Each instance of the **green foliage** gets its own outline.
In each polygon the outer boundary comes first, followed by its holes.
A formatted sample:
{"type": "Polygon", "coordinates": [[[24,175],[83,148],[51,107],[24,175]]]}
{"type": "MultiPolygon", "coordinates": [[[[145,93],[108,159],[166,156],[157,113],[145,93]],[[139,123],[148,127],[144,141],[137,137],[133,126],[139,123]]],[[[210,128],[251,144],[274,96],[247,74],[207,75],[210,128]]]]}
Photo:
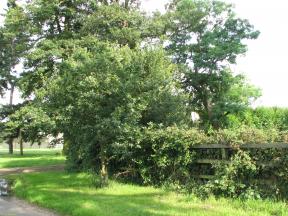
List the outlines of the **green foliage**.
{"type": "Polygon", "coordinates": [[[246,52],[246,45],[241,41],[244,39],[255,39],[259,34],[247,20],[237,18],[235,13],[234,13],[232,5],[219,1],[185,0],[177,2],[171,10],[172,11],[170,15],[174,22],[170,23],[170,27],[173,32],[171,39],[171,44],[169,47],[172,51],[177,62],[186,63],[193,61],[193,68],[197,70],[207,70],[216,71],[224,66],[228,63],[235,63],[238,55],[246,52]]]}
{"type": "Polygon", "coordinates": [[[116,6],[103,6],[98,8],[97,12],[93,13],[85,22],[83,29],[83,34],[91,34],[100,40],[106,41],[104,40],[110,41],[114,43],[120,44],[122,46],[128,45],[131,48],[135,48],[143,39],[143,33],[145,33],[145,17],[135,10],[128,11],[124,8],[120,6],[114,5],[116,6]]]}
{"type": "MultiPolygon", "coordinates": [[[[59,75],[55,78],[46,80],[45,87],[37,94],[39,101],[45,101],[44,105],[52,112],[57,114],[55,116],[58,129],[63,132],[69,161],[72,166],[89,168],[105,158],[105,163],[109,163],[109,158],[113,156],[121,144],[122,137],[141,126],[147,125],[149,121],[155,121],[148,116],[159,113],[159,117],[163,123],[171,124],[171,116],[183,110],[170,110],[165,108],[166,104],[161,104],[164,96],[178,101],[178,95],[173,95],[174,83],[172,76],[174,66],[165,55],[164,51],[160,48],[138,48],[120,47],[116,44],[102,42],[92,37],[86,37],[80,40],[73,40],[73,49],[70,56],[64,61],[59,64],[59,75]],[[160,110],[152,110],[150,106],[157,106],[160,110]]],[[[172,106],[177,108],[177,103],[172,106]]],[[[184,116],[181,112],[179,116],[184,116]]]]}
{"type": "Polygon", "coordinates": [[[19,64],[21,59],[24,55],[28,48],[29,44],[29,35],[26,30],[27,30],[29,21],[27,16],[22,8],[16,4],[8,4],[8,9],[5,15],[4,26],[0,26],[0,56],[1,54],[0,63],[0,96],[3,96],[5,90],[13,88],[17,83],[17,77],[15,67],[19,64]]]}
{"type": "Polygon", "coordinates": [[[287,130],[288,120],[288,111],[286,108],[272,107],[258,107],[254,109],[247,109],[242,112],[241,112],[236,115],[230,115],[226,126],[228,128],[236,128],[242,125],[246,125],[249,127],[253,127],[261,129],[273,129],[283,131],[287,130]]]}
{"type": "Polygon", "coordinates": [[[207,137],[203,132],[196,129],[182,129],[175,126],[166,128],[158,128],[152,125],[142,132],[141,140],[138,143],[132,150],[132,160],[134,161],[136,168],[140,173],[141,178],[143,179],[144,183],[160,185],[167,182],[174,183],[187,184],[190,177],[189,167],[194,161],[195,155],[191,148],[193,145],[207,142],[207,137]]]}
{"type": "MultiPolygon", "coordinates": [[[[148,42],[162,34],[159,32],[154,31],[153,22],[154,18],[147,17],[144,13],[140,13],[136,7],[137,1],[124,1],[128,4],[126,6],[118,2],[104,3],[101,1],[64,1],[57,0],[50,2],[39,0],[35,0],[25,6],[28,15],[32,20],[30,25],[34,28],[31,31],[31,38],[36,37],[36,40],[31,40],[32,45],[30,51],[25,57],[25,63],[26,69],[22,75],[21,82],[21,88],[25,96],[29,96],[45,86],[45,82],[50,78],[58,75],[59,66],[59,62],[65,61],[75,49],[73,40],[79,40],[82,38],[92,37],[97,40],[121,46],[128,46],[131,48],[136,48],[144,41],[148,42]]],[[[90,44],[89,48],[94,45],[90,44]]]]}
{"type": "Polygon", "coordinates": [[[18,137],[19,129],[18,127],[11,127],[10,117],[20,110],[26,104],[19,104],[15,105],[4,105],[0,107],[0,128],[1,126],[0,135],[0,139],[4,141],[6,141],[11,138],[16,138],[18,137]],[[9,125],[10,123],[10,127],[9,125]]]}
{"type": "Polygon", "coordinates": [[[257,170],[256,164],[249,155],[243,151],[238,151],[231,159],[229,164],[220,163],[215,166],[215,174],[213,180],[211,180],[205,185],[200,188],[200,193],[204,191],[209,194],[213,194],[217,196],[224,196],[234,198],[238,197],[243,198],[260,198],[260,195],[255,185],[253,185],[253,181],[256,177],[258,173],[258,168],[257,170]]]}
{"type": "Polygon", "coordinates": [[[225,196],[244,199],[272,197],[278,199],[285,198],[286,189],[284,185],[287,184],[287,175],[286,171],[287,167],[287,151],[283,150],[267,149],[268,150],[259,149],[239,150],[243,144],[260,144],[270,143],[285,142],[286,133],[280,132],[276,130],[266,130],[253,128],[243,127],[236,129],[226,129],[215,131],[211,131],[207,134],[197,129],[181,128],[176,126],[168,127],[163,127],[154,125],[150,125],[149,127],[135,133],[129,133],[130,137],[125,136],[122,141],[126,140],[123,151],[119,151],[117,156],[111,160],[111,167],[116,177],[125,180],[131,180],[151,185],[163,186],[179,192],[191,193],[196,192],[198,195],[206,197],[212,194],[218,196],[225,196]],[[224,144],[234,147],[227,152],[229,163],[225,161],[211,168],[208,164],[201,165],[194,163],[199,159],[207,159],[218,160],[222,158],[222,154],[220,149],[193,149],[193,146],[199,144],[224,144]],[[215,175],[214,179],[205,184],[196,180],[195,176],[200,174],[205,175],[215,175]]]}
{"type": "Polygon", "coordinates": [[[20,130],[22,131],[22,135],[23,141],[27,142],[31,141],[32,145],[35,142],[41,143],[41,139],[52,133],[55,128],[55,124],[47,114],[41,108],[31,105],[26,105],[18,110],[14,113],[10,115],[9,114],[9,119],[5,124],[6,128],[5,129],[8,133],[12,133],[16,131],[17,131],[17,135],[19,134],[20,130]]]}
{"type": "MultiPolygon", "coordinates": [[[[55,131],[64,133],[65,145],[65,151],[72,164],[77,168],[85,166],[89,167],[100,159],[103,166],[108,163],[109,158],[117,148],[119,141],[124,134],[152,122],[170,125],[177,121],[182,124],[188,121],[185,95],[176,88],[176,82],[173,78],[174,67],[160,46],[148,46],[149,43],[158,44],[158,38],[163,34],[162,21],[159,14],[154,17],[149,17],[139,11],[139,1],[132,0],[118,1],[66,1],[54,0],[49,2],[42,0],[35,0],[24,3],[20,8],[28,18],[23,34],[28,35],[29,45],[23,58],[25,71],[21,74],[19,84],[24,97],[35,96],[39,106],[39,117],[56,124],[55,131]],[[46,116],[40,114],[42,111],[46,116]],[[152,22],[157,19],[157,23],[152,22]]],[[[25,127],[26,138],[33,139],[39,131],[44,135],[41,121],[25,127]]],[[[24,111],[14,116],[14,125],[10,124],[9,128],[15,128],[19,126],[17,119],[27,119],[23,115],[31,116],[24,111]]],[[[21,25],[20,20],[14,20],[15,25],[21,25]]]]}
{"type": "Polygon", "coordinates": [[[214,175],[212,179],[198,188],[192,188],[192,191],[203,197],[207,197],[212,194],[218,197],[223,196],[235,198],[248,199],[272,198],[275,199],[287,199],[287,189],[285,185],[287,185],[287,150],[283,149],[281,151],[273,149],[246,149],[245,151],[237,149],[234,149],[231,157],[228,163],[224,161],[213,165],[214,171],[214,175]]]}
{"type": "Polygon", "coordinates": [[[270,143],[283,142],[285,141],[285,137],[282,132],[278,132],[280,131],[274,129],[272,130],[268,130],[253,128],[254,127],[241,126],[241,127],[233,129],[223,129],[216,131],[210,132],[211,134],[214,138],[215,143],[225,144],[232,145],[253,144],[259,144],[270,143]]]}
{"type": "MultiPolygon", "coordinates": [[[[68,0],[31,0],[19,6],[15,1],[10,1],[4,27],[0,29],[0,53],[3,57],[0,61],[0,93],[10,87],[12,94],[14,85],[19,86],[25,99],[34,98],[32,103],[25,103],[20,109],[3,110],[0,127],[5,131],[16,136],[21,133],[25,141],[39,141],[42,137],[55,132],[64,134],[65,150],[70,168],[96,170],[101,173],[101,184],[108,179],[108,171],[116,173],[116,177],[133,174],[142,183],[157,185],[169,184],[187,188],[194,184],[192,180],[192,170],[195,160],[201,158],[205,153],[192,150],[192,145],[217,143],[236,146],[248,143],[261,144],[287,141],[287,111],[278,109],[246,109],[260,95],[260,91],[248,82],[243,75],[234,75],[229,68],[231,64],[235,64],[238,56],[246,53],[245,39],[257,39],[259,34],[248,21],[237,17],[231,5],[219,1],[189,0],[173,0],[166,14],[155,13],[151,16],[147,16],[139,10],[139,1],[131,0],[120,1],[68,0]],[[189,128],[191,110],[200,114],[202,125],[208,134],[198,129],[189,128]],[[24,62],[24,72],[20,74],[20,81],[13,73],[20,60],[24,62]]],[[[264,168],[254,165],[254,159],[260,158],[259,154],[254,152],[254,157],[239,151],[232,159],[231,164],[216,167],[216,179],[206,187],[214,194],[221,194],[232,197],[256,197],[256,190],[253,184],[246,184],[245,180],[260,175],[264,168]]],[[[286,182],[286,161],[284,157],[277,169],[264,171],[277,177],[281,183],[276,189],[282,191],[286,182]]],[[[267,157],[274,161],[277,155],[263,152],[267,157]]],[[[208,151],[208,156],[220,155],[208,151]]]]}
{"type": "Polygon", "coordinates": [[[261,95],[260,90],[248,83],[244,75],[238,75],[234,76],[229,70],[224,70],[217,73],[208,74],[204,73],[191,73],[190,69],[186,69],[184,72],[186,77],[181,81],[184,87],[190,95],[190,104],[193,110],[199,114],[202,124],[208,128],[210,124],[216,129],[223,128],[227,123],[228,119],[231,114],[236,114],[247,109],[251,103],[261,95]],[[203,105],[203,97],[206,101],[203,105]],[[192,93],[195,89],[196,93],[192,93]],[[208,91],[204,90],[208,88],[208,91]]]}
{"type": "Polygon", "coordinates": [[[168,31],[169,44],[167,48],[170,52],[174,60],[178,63],[180,72],[180,78],[182,82],[183,89],[190,94],[190,103],[194,111],[198,112],[204,125],[206,126],[211,125],[215,128],[221,127],[221,123],[225,121],[228,114],[237,112],[250,104],[252,100],[260,96],[259,90],[248,83],[243,76],[234,76],[229,70],[229,66],[236,63],[237,56],[246,53],[246,45],[242,42],[246,39],[257,39],[259,32],[254,30],[253,26],[246,20],[237,18],[231,5],[223,2],[217,1],[181,0],[183,1],[175,1],[167,15],[171,21],[168,27],[170,31],[168,31]]]}

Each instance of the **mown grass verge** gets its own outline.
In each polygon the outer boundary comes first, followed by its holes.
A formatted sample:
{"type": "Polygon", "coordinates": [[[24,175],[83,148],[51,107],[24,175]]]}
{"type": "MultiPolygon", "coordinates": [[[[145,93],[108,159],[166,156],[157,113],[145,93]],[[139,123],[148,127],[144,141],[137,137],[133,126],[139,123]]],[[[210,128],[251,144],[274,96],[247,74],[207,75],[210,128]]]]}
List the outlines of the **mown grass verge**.
{"type": "Polygon", "coordinates": [[[65,161],[65,157],[61,155],[61,150],[42,149],[40,150],[29,149],[24,151],[24,155],[22,157],[17,150],[13,155],[9,155],[6,151],[1,150],[0,153],[0,169],[3,168],[23,167],[42,166],[54,165],[63,164],[65,161]]]}
{"type": "Polygon", "coordinates": [[[112,180],[108,188],[96,188],[91,186],[91,178],[86,174],[71,174],[63,172],[50,172],[48,173],[43,173],[23,174],[12,177],[15,183],[13,187],[14,194],[18,197],[38,205],[55,211],[62,215],[79,216],[142,216],[146,215],[159,216],[223,216],[228,215],[239,216],[256,215],[254,216],[277,215],[288,215],[288,206],[283,202],[279,202],[255,200],[250,200],[246,201],[225,199],[218,199],[210,198],[204,201],[192,196],[187,196],[151,187],[138,186],[129,184],[122,184],[112,180]]]}

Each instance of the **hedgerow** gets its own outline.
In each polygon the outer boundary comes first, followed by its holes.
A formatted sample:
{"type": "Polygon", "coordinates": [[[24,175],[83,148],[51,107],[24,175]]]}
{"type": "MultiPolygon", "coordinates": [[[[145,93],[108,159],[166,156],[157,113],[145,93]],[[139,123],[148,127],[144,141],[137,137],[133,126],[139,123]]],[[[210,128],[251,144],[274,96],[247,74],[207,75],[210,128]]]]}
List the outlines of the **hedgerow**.
{"type": "Polygon", "coordinates": [[[117,158],[113,164],[117,177],[127,177],[133,174],[139,182],[150,185],[165,186],[181,191],[192,192],[197,188],[196,192],[205,195],[212,194],[218,196],[222,196],[248,198],[270,197],[281,198],[285,197],[287,190],[284,185],[288,185],[288,174],[287,151],[271,149],[266,150],[260,149],[241,150],[241,145],[249,143],[252,144],[259,144],[285,142],[287,138],[287,132],[272,131],[254,128],[242,127],[232,130],[223,130],[213,131],[208,134],[196,128],[188,129],[175,126],[165,128],[160,126],[153,125],[143,129],[137,139],[137,143],[131,144],[129,148],[126,152],[130,152],[128,157],[122,155],[122,161],[126,163],[119,163],[117,158]],[[200,165],[195,162],[199,159],[221,159],[221,153],[220,149],[194,149],[193,146],[202,144],[226,144],[234,147],[227,152],[229,163],[218,163],[213,166],[206,164],[200,165]],[[209,181],[200,181],[195,177],[200,174],[209,175],[214,175],[213,179],[209,181]],[[125,172],[125,175],[117,175],[117,168],[120,174],[125,172]],[[122,165],[121,169],[118,169],[120,164],[122,165]],[[266,181],[261,181],[261,179],[266,179],[266,181]]]}
{"type": "Polygon", "coordinates": [[[208,181],[200,187],[192,189],[194,192],[203,197],[206,197],[212,194],[216,196],[223,196],[233,198],[241,198],[246,199],[251,198],[256,199],[263,198],[286,199],[287,197],[288,173],[287,175],[288,167],[287,150],[279,151],[274,149],[264,150],[255,149],[245,151],[238,149],[228,163],[219,162],[213,165],[215,175],[212,179],[208,181]]]}
{"type": "Polygon", "coordinates": [[[138,147],[134,153],[135,155],[135,162],[142,178],[145,183],[160,185],[165,182],[174,182],[178,181],[184,184],[190,178],[189,167],[195,159],[195,153],[192,149],[192,145],[200,144],[204,142],[210,142],[210,138],[206,136],[204,132],[196,129],[187,129],[187,130],[175,127],[161,128],[158,129],[150,127],[143,130],[143,138],[140,142],[138,147]]]}
{"type": "MultiPolygon", "coordinates": [[[[125,181],[133,181],[142,184],[168,187],[175,190],[183,192],[195,192],[204,196],[209,195],[248,198],[264,198],[268,197],[279,198],[283,198],[287,195],[288,175],[288,150],[266,149],[242,149],[241,146],[245,144],[256,144],[261,145],[267,143],[287,142],[288,131],[268,130],[245,127],[241,127],[232,130],[225,129],[214,131],[207,133],[197,128],[189,128],[174,126],[166,127],[159,125],[152,124],[147,127],[128,130],[118,138],[118,142],[109,149],[109,166],[110,174],[116,178],[125,181]],[[227,151],[227,161],[223,163],[217,163],[212,166],[209,164],[199,164],[195,162],[200,159],[205,159],[222,160],[221,149],[195,149],[194,146],[203,144],[223,144],[233,147],[227,151]],[[207,181],[196,178],[200,175],[214,175],[213,179],[207,181]]],[[[71,164],[76,163],[77,168],[81,162],[82,167],[88,170],[97,170],[100,160],[93,159],[99,150],[97,146],[93,145],[86,145],[82,155],[89,155],[89,160],[78,158],[69,161],[71,164]]],[[[73,148],[70,147],[70,158],[73,154],[73,148]]],[[[80,151],[76,147],[75,151],[80,151]]]]}
{"type": "Polygon", "coordinates": [[[280,131],[283,131],[288,130],[288,109],[286,108],[272,107],[259,107],[254,109],[250,108],[246,109],[245,110],[234,115],[229,115],[226,123],[226,127],[229,128],[235,128],[240,127],[243,125],[247,125],[245,126],[261,129],[276,129],[280,131]]]}

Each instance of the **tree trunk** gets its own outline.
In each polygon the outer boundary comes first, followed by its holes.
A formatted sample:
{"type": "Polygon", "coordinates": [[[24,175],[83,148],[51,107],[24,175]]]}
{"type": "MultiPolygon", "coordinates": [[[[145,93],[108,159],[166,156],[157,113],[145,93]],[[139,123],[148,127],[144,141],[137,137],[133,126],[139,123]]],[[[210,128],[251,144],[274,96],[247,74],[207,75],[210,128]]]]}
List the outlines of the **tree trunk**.
{"type": "Polygon", "coordinates": [[[129,0],[125,0],[124,6],[126,10],[127,9],[129,8],[129,3],[130,1],[129,0]]]}
{"type": "Polygon", "coordinates": [[[213,124],[212,119],[212,115],[211,104],[209,100],[207,95],[205,95],[203,103],[205,111],[205,113],[207,117],[208,122],[212,125],[213,124]]]}
{"type": "Polygon", "coordinates": [[[219,129],[219,119],[215,119],[213,116],[213,107],[212,102],[208,95],[208,93],[206,93],[204,99],[203,103],[205,111],[205,115],[207,116],[207,120],[209,124],[214,128],[212,129],[219,129]]]}
{"type": "Polygon", "coordinates": [[[23,156],[23,142],[22,131],[20,128],[19,137],[20,151],[20,155],[23,156]]]}
{"type": "MultiPolygon", "coordinates": [[[[13,104],[14,91],[15,87],[14,84],[11,84],[10,92],[9,105],[12,106],[13,104]]],[[[14,139],[12,137],[8,139],[9,153],[9,154],[13,154],[14,150],[13,152],[13,143],[14,139]]]]}
{"type": "Polygon", "coordinates": [[[108,186],[108,160],[106,154],[106,153],[103,146],[101,146],[100,156],[101,164],[100,176],[101,180],[100,178],[101,182],[100,180],[101,187],[105,187],[108,186]]]}
{"type": "Polygon", "coordinates": [[[13,141],[14,139],[13,138],[9,138],[8,141],[9,150],[9,154],[13,154],[14,150],[13,149],[13,141]]]}
{"type": "Polygon", "coordinates": [[[15,87],[14,84],[11,84],[10,92],[9,105],[13,105],[13,103],[14,91],[15,87]]]}

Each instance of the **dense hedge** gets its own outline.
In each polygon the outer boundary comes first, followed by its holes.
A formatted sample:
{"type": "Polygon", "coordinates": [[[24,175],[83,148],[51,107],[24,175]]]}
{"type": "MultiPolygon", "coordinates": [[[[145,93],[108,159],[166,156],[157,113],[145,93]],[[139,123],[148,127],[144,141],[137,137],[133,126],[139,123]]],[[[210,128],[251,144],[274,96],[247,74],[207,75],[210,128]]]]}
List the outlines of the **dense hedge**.
{"type": "Polygon", "coordinates": [[[287,151],[277,150],[266,150],[256,149],[243,152],[238,147],[244,144],[251,143],[260,145],[266,143],[287,142],[288,133],[283,131],[258,129],[254,128],[241,127],[233,130],[226,130],[212,131],[208,134],[198,129],[189,129],[174,127],[163,128],[152,126],[142,130],[141,135],[137,137],[135,143],[129,145],[124,154],[115,158],[111,165],[118,178],[132,176],[139,182],[146,184],[161,186],[166,185],[172,186],[178,190],[193,191],[205,195],[209,194],[248,198],[249,197],[284,197],[287,191],[284,185],[288,185],[288,174],[287,151]],[[227,154],[231,160],[231,164],[217,164],[212,167],[209,164],[201,165],[195,163],[197,159],[221,159],[221,151],[218,149],[194,150],[193,146],[199,144],[217,144],[215,143],[231,145],[235,147],[227,154]],[[210,175],[215,174],[215,178],[207,182],[199,181],[194,177],[198,174],[203,174],[210,175]],[[260,181],[255,180],[264,178],[274,183],[268,187],[260,181]],[[268,162],[273,161],[273,166],[267,166],[259,165],[258,162],[268,162]]]}
{"type": "Polygon", "coordinates": [[[238,197],[243,198],[264,198],[287,199],[288,189],[287,187],[288,183],[288,150],[286,149],[278,150],[280,149],[268,149],[264,150],[256,149],[243,151],[244,150],[239,150],[234,150],[234,154],[230,159],[230,163],[222,163],[214,164],[214,178],[205,183],[199,188],[193,188],[194,191],[202,196],[208,196],[209,194],[213,194],[217,196],[225,196],[234,198],[238,197]]]}
{"type": "MultiPolygon", "coordinates": [[[[223,196],[248,198],[267,197],[284,198],[288,192],[285,185],[288,185],[288,150],[266,149],[253,149],[244,151],[239,148],[243,144],[259,144],[284,142],[288,143],[288,132],[274,129],[265,129],[242,127],[234,129],[226,129],[215,131],[210,131],[207,133],[196,128],[182,128],[175,126],[167,127],[156,125],[150,125],[149,127],[130,130],[125,134],[118,138],[118,142],[109,149],[109,170],[111,175],[118,179],[152,185],[161,186],[165,185],[181,191],[194,192],[207,196],[211,194],[223,196]],[[199,159],[221,159],[221,149],[194,149],[193,146],[199,144],[226,144],[234,147],[227,152],[228,157],[232,162],[228,164],[204,164],[200,165],[195,162],[199,159]],[[215,178],[208,181],[200,180],[195,177],[200,174],[205,175],[215,175],[215,178]],[[273,165],[262,165],[269,162],[273,162],[273,165]],[[267,182],[259,181],[266,178],[267,182]]],[[[84,149],[75,149],[76,155],[74,158],[73,148],[69,147],[68,157],[70,165],[90,170],[98,170],[100,161],[97,156],[99,152],[99,147],[91,142],[91,144],[87,144],[84,149]]]]}
{"type": "Polygon", "coordinates": [[[144,183],[154,184],[158,185],[171,180],[172,182],[179,181],[183,183],[187,182],[190,177],[189,167],[193,162],[195,158],[195,154],[192,150],[191,146],[205,142],[207,142],[208,138],[205,133],[196,129],[190,129],[186,130],[175,127],[169,127],[161,129],[148,128],[143,131],[141,140],[137,148],[133,149],[133,158],[135,158],[136,167],[139,171],[144,183]]]}
{"type": "Polygon", "coordinates": [[[276,129],[281,131],[288,130],[288,108],[270,107],[257,107],[259,108],[252,109],[252,108],[244,110],[244,111],[239,113],[236,115],[229,115],[227,124],[226,124],[228,128],[236,128],[245,125],[249,127],[254,127],[260,129],[276,129]]]}
{"type": "Polygon", "coordinates": [[[216,144],[239,145],[244,144],[255,144],[276,143],[284,143],[288,142],[288,131],[280,131],[276,129],[261,129],[253,127],[242,126],[234,129],[224,129],[210,132],[210,137],[214,142],[216,144]]]}

